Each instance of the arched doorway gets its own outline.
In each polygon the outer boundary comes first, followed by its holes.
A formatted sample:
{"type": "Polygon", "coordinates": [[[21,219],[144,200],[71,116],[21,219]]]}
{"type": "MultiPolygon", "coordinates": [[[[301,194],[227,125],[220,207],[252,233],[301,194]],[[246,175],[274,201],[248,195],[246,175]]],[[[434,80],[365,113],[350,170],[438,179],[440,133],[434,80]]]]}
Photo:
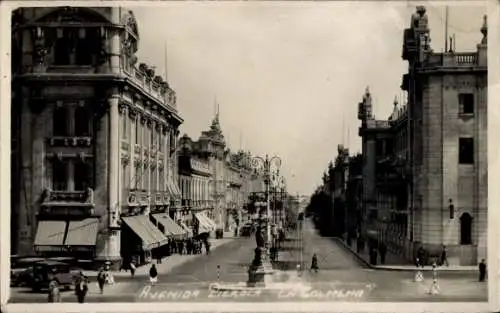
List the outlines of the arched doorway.
{"type": "Polygon", "coordinates": [[[463,245],[471,245],[472,243],[472,218],[470,214],[468,213],[463,213],[460,218],[460,244],[463,245]]]}

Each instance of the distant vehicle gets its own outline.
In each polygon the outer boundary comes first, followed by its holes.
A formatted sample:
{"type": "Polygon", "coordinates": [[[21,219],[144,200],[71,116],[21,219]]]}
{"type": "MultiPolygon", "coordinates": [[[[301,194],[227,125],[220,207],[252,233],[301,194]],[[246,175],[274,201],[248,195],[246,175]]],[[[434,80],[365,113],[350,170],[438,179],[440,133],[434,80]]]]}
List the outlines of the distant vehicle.
{"type": "Polygon", "coordinates": [[[251,221],[247,221],[241,228],[241,235],[244,236],[248,237],[251,235],[253,228],[254,230],[255,224],[255,223],[251,221]]]}
{"type": "Polygon", "coordinates": [[[10,285],[14,287],[25,286],[29,286],[33,280],[32,269],[33,265],[37,262],[43,261],[45,259],[38,257],[17,257],[13,260],[11,260],[10,283],[10,285]]]}
{"type": "Polygon", "coordinates": [[[69,264],[56,261],[48,260],[44,261],[38,262],[33,265],[33,273],[34,279],[32,285],[33,291],[39,291],[43,289],[47,289],[49,285],[50,281],[50,274],[54,274],[58,282],[61,287],[66,290],[70,290],[74,285],[75,280],[80,273],[81,269],[74,267],[69,264]]]}

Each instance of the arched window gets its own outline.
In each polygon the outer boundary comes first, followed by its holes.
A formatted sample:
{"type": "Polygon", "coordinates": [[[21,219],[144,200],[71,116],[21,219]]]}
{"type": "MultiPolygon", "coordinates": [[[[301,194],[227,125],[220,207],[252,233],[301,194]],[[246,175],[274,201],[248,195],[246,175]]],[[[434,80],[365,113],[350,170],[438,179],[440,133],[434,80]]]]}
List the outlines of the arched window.
{"type": "Polygon", "coordinates": [[[75,114],[74,118],[75,124],[74,135],[77,136],[89,136],[89,123],[90,119],[89,118],[89,114],[88,110],[84,107],[77,107],[74,114],[75,114]]]}
{"type": "Polygon", "coordinates": [[[467,213],[463,213],[460,218],[460,244],[463,245],[468,245],[472,244],[472,219],[471,215],[467,213]]]}
{"type": "Polygon", "coordinates": [[[56,107],[54,111],[53,120],[53,135],[56,136],[67,136],[67,120],[68,120],[66,108],[64,107],[56,107]]]}

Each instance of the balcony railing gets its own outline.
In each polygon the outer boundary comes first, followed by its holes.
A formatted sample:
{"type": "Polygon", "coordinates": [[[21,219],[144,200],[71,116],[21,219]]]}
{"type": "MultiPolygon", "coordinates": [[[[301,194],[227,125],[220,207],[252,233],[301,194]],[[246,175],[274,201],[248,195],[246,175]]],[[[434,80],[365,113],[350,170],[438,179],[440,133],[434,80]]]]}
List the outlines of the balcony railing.
{"type": "Polygon", "coordinates": [[[428,59],[424,62],[424,66],[429,67],[472,67],[478,65],[478,58],[476,52],[472,52],[468,53],[442,53],[434,54],[430,55],[428,59]]]}
{"type": "Polygon", "coordinates": [[[42,206],[52,206],[60,204],[61,205],[69,205],[73,204],[80,205],[94,205],[94,194],[93,190],[89,188],[88,190],[84,191],[55,191],[50,189],[46,189],[42,197],[42,206]]]}
{"type": "Polygon", "coordinates": [[[149,196],[147,191],[146,190],[134,189],[129,189],[128,203],[132,205],[148,205],[149,203],[149,196]]]}
{"type": "Polygon", "coordinates": [[[76,137],[74,136],[55,136],[48,138],[48,144],[53,147],[91,147],[93,143],[93,138],[89,136],[76,137]]]}

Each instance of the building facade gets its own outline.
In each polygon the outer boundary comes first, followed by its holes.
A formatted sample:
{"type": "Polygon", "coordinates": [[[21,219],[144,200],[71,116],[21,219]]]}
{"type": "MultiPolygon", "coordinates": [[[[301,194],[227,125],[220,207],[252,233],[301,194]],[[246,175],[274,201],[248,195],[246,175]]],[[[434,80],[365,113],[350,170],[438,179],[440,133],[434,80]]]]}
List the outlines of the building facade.
{"type": "Polygon", "coordinates": [[[200,153],[197,143],[192,141],[190,137],[184,135],[180,140],[179,163],[179,185],[182,193],[183,219],[185,224],[190,227],[194,226],[194,216],[198,213],[203,212],[207,217],[212,218],[214,214],[214,206],[212,194],[212,171],[210,166],[209,159],[203,157],[200,153]]]}
{"type": "Polygon", "coordinates": [[[435,53],[430,46],[430,35],[425,7],[418,7],[417,12],[412,15],[410,28],[404,31],[403,59],[409,62],[408,74],[403,75],[402,88],[407,95],[402,107],[395,100],[393,114],[386,120],[378,120],[373,116],[371,93],[367,90],[359,106],[358,117],[362,122],[359,133],[362,138],[363,160],[363,204],[367,223],[364,232],[383,241],[395,240],[407,257],[412,259],[415,249],[422,247],[432,256],[438,256],[445,245],[450,264],[471,265],[486,257],[487,237],[487,34],[486,16],[481,31],[483,37],[475,52],[456,52],[450,42],[450,50],[443,53],[435,53]]]}
{"type": "MultiPolygon", "coordinates": [[[[156,75],[153,68],[143,63],[137,65],[139,35],[137,23],[132,12],[123,8],[95,8],[55,7],[51,8],[22,8],[13,12],[12,45],[13,65],[12,134],[13,138],[12,183],[13,253],[32,254],[34,250],[39,253],[71,255],[119,264],[123,255],[150,249],[139,243],[134,248],[123,244],[130,227],[124,218],[131,216],[149,215],[152,211],[180,207],[180,193],[175,183],[177,176],[177,148],[178,128],[183,121],[178,113],[175,93],[161,76],[156,75]]],[[[164,240],[159,234],[152,246],[160,246],[164,240]]]]}

